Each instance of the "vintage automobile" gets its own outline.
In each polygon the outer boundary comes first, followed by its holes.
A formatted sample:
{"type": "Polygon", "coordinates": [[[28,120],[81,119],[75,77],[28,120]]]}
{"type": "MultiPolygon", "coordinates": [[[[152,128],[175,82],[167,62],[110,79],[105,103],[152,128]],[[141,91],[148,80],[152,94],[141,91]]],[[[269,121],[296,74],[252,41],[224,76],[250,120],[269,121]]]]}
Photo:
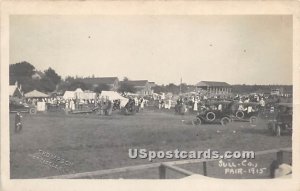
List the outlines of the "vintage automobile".
{"type": "Polygon", "coordinates": [[[23,113],[36,114],[37,110],[36,110],[35,106],[30,105],[23,102],[23,100],[19,99],[10,99],[9,102],[9,109],[10,113],[14,113],[19,112],[23,113]]]}
{"type": "Polygon", "coordinates": [[[255,102],[241,103],[236,102],[234,105],[233,104],[231,110],[232,114],[232,118],[233,120],[242,121],[249,121],[251,125],[255,125],[257,123],[259,114],[260,112],[260,104],[255,102]]]}
{"type": "Polygon", "coordinates": [[[200,107],[200,110],[197,115],[196,117],[197,118],[192,121],[193,125],[199,125],[203,123],[219,123],[224,126],[231,122],[232,120],[230,114],[230,109],[233,103],[233,101],[214,101],[212,102],[206,103],[204,106],[200,107]]]}
{"type": "Polygon", "coordinates": [[[269,130],[271,131],[273,135],[277,136],[281,136],[283,132],[284,133],[291,133],[292,131],[292,123],[293,107],[292,103],[278,103],[275,107],[275,114],[273,118],[274,119],[270,119],[267,125],[269,130]]]}

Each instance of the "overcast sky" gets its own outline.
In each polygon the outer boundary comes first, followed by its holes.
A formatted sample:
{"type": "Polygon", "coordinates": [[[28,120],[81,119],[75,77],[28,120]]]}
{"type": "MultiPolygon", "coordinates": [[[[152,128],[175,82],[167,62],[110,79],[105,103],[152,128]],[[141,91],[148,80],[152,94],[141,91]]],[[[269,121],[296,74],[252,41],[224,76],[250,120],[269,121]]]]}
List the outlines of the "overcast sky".
{"type": "Polygon", "coordinates": [[[42,71],[50,67],[54,69],[63,77],[70,75],[103,77],[116,76],[121,79],[126,76],[134,80],[146,79],[160,84],[179,83],[181,77],[183,82],[190,84],[194,84],[200,81],[223,81],[233,84],[292,84],[292,17],[288,16],[99,16],[10,16],[10,64],[22,61],[27,61],[42,71]]]}

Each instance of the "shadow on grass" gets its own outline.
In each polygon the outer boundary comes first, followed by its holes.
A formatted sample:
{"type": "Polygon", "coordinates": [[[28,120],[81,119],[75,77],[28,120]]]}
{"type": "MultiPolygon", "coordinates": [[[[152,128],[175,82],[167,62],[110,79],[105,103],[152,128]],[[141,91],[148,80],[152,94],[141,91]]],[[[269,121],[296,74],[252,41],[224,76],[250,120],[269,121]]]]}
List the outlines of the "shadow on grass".
{"type": "Polygon", "coordinates": [[[272,135],[268,129],[259,129],[255,127],[247,127],[249,128],[245,128],[241,129],[241,132],[251,134],[256,134],[265,135],[272,136],[272,135]]]}

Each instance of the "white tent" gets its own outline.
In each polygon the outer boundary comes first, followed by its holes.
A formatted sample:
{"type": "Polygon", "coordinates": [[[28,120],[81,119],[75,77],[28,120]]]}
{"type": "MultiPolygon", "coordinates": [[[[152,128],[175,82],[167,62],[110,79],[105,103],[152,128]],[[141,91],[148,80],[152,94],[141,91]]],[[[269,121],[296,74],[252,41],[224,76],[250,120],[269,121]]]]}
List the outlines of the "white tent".
{"type": "Polygon", "coordinates": [[[65,91],[64,95],[63,96],[64,99],[95,99],[96,95],[96,93],[89,91],[84,92],[79,88],[78,88],[74,91],[65,91]]]}
{"type": "Polygon", "coordinates": [[[84,93],[82,89],[81,88],[77,88],[74,92],[75,99],[85,99],[84,93]]]}
{"type": "Polygon", "coordinates": [[[40,92],[36,90],[33,90],[33,91],[26,93],[25,96],[27,98],[44,98],[49,97],[47,94],[40,92]]]}
{"type": "Polygon", "coordinates": [[[127,104],[128,100],[128,99],[122,96],[117,92],[113,91],[102,91],[100,95],[100,99],[102,97],[106,98],[106,96],[109,100],[113,101],[114,100],[120,100],[121,104],[120,102],[121,107],[123,107],[127,104]]]}
{"type": "Polygon", "coordinates": [[[84,99],[95,99],[96,97],[96,93],[91,91],[84,91],[84,99]]]}
{"type": "Polygon", "coordinates": [[[75,99],[76,97],[76,95],[74,91],[65,91],[64,95],[63,96],[64,99],[75,99]]]}
{"type": "Polygon", "coordinates": [[[15,92],[17,88],[17,86],[15,85],[10,85],[9,88],[9,96],[13,96],[13,95],[15,92]]]}
{"type": "Polygon", "coordinates": [[[9,96],[22,97],[23,95],[23,93],[20,88],[19,89],[17,85],[10,85],[9,88],[9,96]]]}
{"type": "Polygon", "coordinates": [[[77,93],[83,93],[83,90],[80,88],[78,88],[74,91],[77,93]]]}

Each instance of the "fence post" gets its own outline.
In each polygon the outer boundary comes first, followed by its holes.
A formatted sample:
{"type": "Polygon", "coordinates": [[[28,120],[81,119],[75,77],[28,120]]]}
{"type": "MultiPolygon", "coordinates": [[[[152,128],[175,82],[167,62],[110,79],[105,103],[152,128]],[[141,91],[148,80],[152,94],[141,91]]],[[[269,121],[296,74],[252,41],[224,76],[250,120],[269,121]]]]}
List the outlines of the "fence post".
{"type": "Polygon", "coordinates": [[[207,176],[207,162],[204,161],[203,164],[203,175],[206,176],[207,176]]]}
{"type": "Polygon", "coordinates": [[[165,166],[161,164],[159,167],[159,178],[162,179],[166,179],[166,170],[165,166]]]}
{"type": "Polygon", "coordinates": [[[283,151],[280,150],[276,153],[277,157],[277,161],[279,165],[283,163],[283,151]]]}

